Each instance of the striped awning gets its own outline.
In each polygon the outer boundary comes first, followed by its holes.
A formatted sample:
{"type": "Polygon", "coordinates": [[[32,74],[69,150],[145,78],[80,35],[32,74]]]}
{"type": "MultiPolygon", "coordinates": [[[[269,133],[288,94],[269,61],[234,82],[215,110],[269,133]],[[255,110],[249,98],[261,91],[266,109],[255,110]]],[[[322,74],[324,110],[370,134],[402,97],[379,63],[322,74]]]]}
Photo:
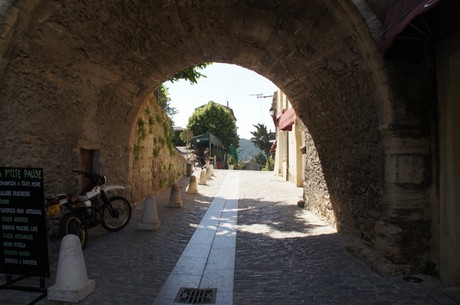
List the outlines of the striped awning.
{"type": "Polygon", "coordinates": [[[279,129],[283,131],[288,131],[292,130],[292,126],[295,121],[296,117],[296,114],[293,108],[291,108],[289,109],[283,113],[279,120],[279,129]]]}

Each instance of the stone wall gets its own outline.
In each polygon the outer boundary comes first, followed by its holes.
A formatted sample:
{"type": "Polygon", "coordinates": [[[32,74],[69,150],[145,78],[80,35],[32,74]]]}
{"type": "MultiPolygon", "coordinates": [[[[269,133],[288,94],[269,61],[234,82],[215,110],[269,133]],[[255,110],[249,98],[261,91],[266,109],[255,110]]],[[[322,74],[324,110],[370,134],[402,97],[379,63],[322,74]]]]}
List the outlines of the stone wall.
{"type": "MultiPolygon", "coordinates": [[[[70,171],[81,166],[81,149],[98,150],[99,166],[113,183],[125,184],[135,200],[138,194],[148,193],[163,181],[160,172],[168,170],[172,159],[159,161],[147,155],[156,151],[155,141],[161,141],[154,132],[146,137],[145,151],[136,158],[134,153],[137,123],[146,99],[155,89],[175,73],[191,65],[209,61],[232,63],[248,68],[270,79],[288,96],[298,117],[307,127],[315,143],[318,159],[313,156],[308,165],[312,168],[321,166],[331,205],[339,231],[360,239],[400,263],[411,262],[413,252],[421,250],[423,256],[430,251],[417,245],[419,239],[426,245],[427,218],[422,218],[422,227],[414,220],[406,227],[404,213],[426,216],[427,187],[412,188],[410,173],[427,172],[423,136],[416,139],[416,147],[420,148],[418,156],[405,148],[405,138],[400,135],[412,132],[411,121],[407,125],[404,109],[415,105],[397,85],[399,80],[405,81],[406,70],[387,67],[366,22],[351,0],[271,1],[107,1],[44,1],[23,0],[9,2],[6,11],[1,10],[0,66],[0,165],[44,167],[47,192],[69,190],[77,184],[70,171]],[[402,212],[398,207],[407,205],[410,199],[412,206],[402,212]],[[404,173],[396,169],[399,165],[404,165],[404,173]]],[[[310,186],[320,194],[315,200],[319,202],[325,198],[322,178],[318,173],[310,186]]],[[[415,116],[424,119],[423,113],[410,112],[415,116]]]]}
{"type": "Polygon", "coordinates": [[[176,182],[178,178],[186,174],[186,159],[173,146],[171,141],[172,137],[170,121],[166,114],[158,104],[156,97],[153,93],[146,100],[136,121],[136,125],[134,129],[133,161],[132,168],[133,198],[136,201],[141,200],[150,194],[154,194],[176,182]]]}
{"type": "Polygon", "coordinates": [[[435,99],[434,83],[431,59],[427,59],[422,62],[416,63],[409,63],[401,60],[387,61],[387,67],[390,77],[388,81],[393,90],[389,98],[390,102],[380,127],[385,147],[385,181],[382,205],[382,217],[375,225],[376,239],[374,245],[379,251],[396,263],[401,265],[405,263],[419,269],[429,262],[429,253],[432,224],[432,217],[430,203],[430,192],[432,175],[431,166],[432,159],[431,152],[431,138],[434,136],[431,115],[436,112],[432,107],[436,104],[435,99]]]}
{"type": "Polygon", "coordinates": [[[336,226],[336,217],[334,213],[329,193],[324,176],[321,163],[313,139],[307,129],[305,127],[305,143],[306,147],[305,156],[305,177],[303,185],[304,191],[303,195],[305,203],[305,208],[310,211],[319,216],[331,225],[336,226]]]}
{"type": "MultiPolygon", "coordinates": [[[[81,149],[97,152],[95,169],[107,176],[109,183],[127,185],[125,196],[136,201],[160,187],[165,187],[182,172],[182,158],[164,145],[158,152],[158,147],[145,146],[137,160],[134,155],[137,121],[145,100],[159,82],[151,81],[148,88],[132,79],[135,73],[143,74],[134,67],[126,67],[126,56],[114,54],[116,46],[99,49],[100,43],[91,46],[87,39],[77,38],[78,33],[82,34],[87,24],[81,21],[74,23],[76,17],[67,15],[66,9],[73,9],[50,1],[12,1],[1,11],[0,60],[0,117],[1,121],[0,166],[37,167],[43,168],[46,195],[65,192],[78,192],[80,188],[80,179],[72,173],[72,169],[81,169],[81,149]],[[157,157],[148,161],[145,156],[153,154],[153,148],[157,157]],[[109,56],[96,55],[95,48],[109,56]]],[[[164,141],[163,121],[152,127],[151,141],[164,141]]],[[[164,114],[154,113],[155,119],[159,114],[162,119],[164,114]]]]}

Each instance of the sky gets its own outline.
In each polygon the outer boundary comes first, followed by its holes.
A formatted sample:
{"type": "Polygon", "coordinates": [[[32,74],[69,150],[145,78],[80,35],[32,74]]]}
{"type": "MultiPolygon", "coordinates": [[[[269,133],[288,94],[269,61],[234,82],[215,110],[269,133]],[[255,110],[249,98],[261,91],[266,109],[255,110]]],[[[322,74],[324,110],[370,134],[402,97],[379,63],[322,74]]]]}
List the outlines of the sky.
{"type": "Polygon", "coordinates": [[[265,125],[269,131],[275,129],[273,122],[269,114],[269,110],[271,106],[273,93],[278,89],[272,82],[260,75],[252,71],[236,65],[216,63],[214,63],[199,72],[208,77],[198,79],[198,83],[191,85],[188,81],[168,82],[164,84],[168,89],[171,100],[171,106],[176,108],[178,112],[173,118],[176,127],[186,127],[189,118],[197,107],[201,106],[211,101],[227,106],[228,105],[232,109],[237,120],[238,134],[239,138],[250,139],[252,136],[250,132],[257,130],[253,125],[260,123],[265,125]],[[260,98],[256,95],[271,96],[266,98],[260,98]]]}

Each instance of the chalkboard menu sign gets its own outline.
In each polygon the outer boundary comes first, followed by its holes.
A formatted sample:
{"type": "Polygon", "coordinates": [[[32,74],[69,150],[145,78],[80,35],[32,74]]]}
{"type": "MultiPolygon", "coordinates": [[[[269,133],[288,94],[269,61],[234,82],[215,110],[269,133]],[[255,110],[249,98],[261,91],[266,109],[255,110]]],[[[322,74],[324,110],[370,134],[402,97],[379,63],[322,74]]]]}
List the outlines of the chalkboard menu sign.
{"type": "Polygon", "coordinates": [[[49,266],[47,236],[44,203],[43,170],[36,168],[12,168],[0,167],[0,241],[1,245],[0,262],[0,273],[47,277],[49,277],[49,266]]]}

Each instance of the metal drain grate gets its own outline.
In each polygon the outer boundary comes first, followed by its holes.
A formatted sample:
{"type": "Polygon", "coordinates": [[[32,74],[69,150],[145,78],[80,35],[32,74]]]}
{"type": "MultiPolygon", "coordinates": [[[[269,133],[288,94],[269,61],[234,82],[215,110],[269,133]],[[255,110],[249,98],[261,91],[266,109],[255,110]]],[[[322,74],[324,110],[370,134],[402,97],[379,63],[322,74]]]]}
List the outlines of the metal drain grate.
{"type": "Polygon", "coordinates": [[[181,287],[175,299],[175,302],[189,304],[214,304],[215,302],[217,289],[215,288],[202,289],[194,288],[187,288],[181,287]]]}

